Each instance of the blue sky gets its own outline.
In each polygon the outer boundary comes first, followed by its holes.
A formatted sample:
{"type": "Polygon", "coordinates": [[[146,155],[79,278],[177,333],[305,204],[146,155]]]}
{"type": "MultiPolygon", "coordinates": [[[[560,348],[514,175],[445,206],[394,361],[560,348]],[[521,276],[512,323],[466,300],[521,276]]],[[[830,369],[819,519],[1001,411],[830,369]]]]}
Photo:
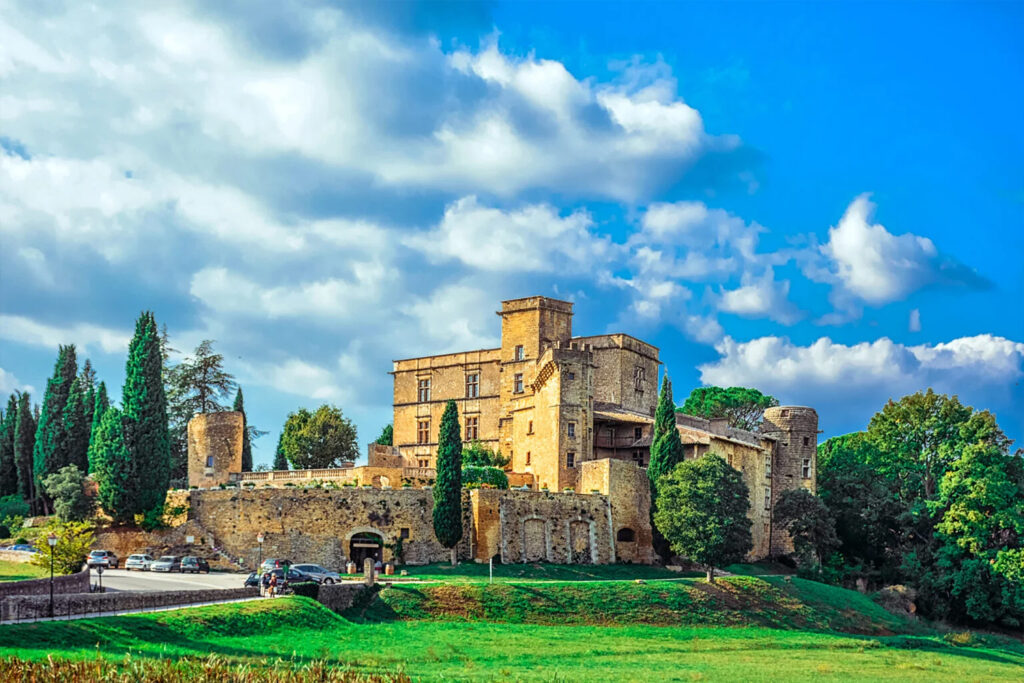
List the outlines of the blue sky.
{"type": "Polygon", "coordinates": [[[498,339],[497,301],[536,293],[575,301],[577,334],[624,331],[658,344],[680,400],[700,383],[755,386],[787,402],[817,406],[825,436],[862,428],[887,399],[931,386],[994,412],[1012,439],[1024,436],[1024,41],[1024,5],[1017,3],[493,3],[324,3],[306,0],[254,8],[247,3],[0,3],[0,391],[42,391],[60,343],[78,343],[118,395],[128,335],[140,309],[153,309],[182,351],[212,337],[245,390],[250,420],[272,433],[257,443],[256,462],[267,462],[285,415],[296,408],[332,401],[356,421],[363,444],[389,422],[391,359],[493,345],[498,339]]]}

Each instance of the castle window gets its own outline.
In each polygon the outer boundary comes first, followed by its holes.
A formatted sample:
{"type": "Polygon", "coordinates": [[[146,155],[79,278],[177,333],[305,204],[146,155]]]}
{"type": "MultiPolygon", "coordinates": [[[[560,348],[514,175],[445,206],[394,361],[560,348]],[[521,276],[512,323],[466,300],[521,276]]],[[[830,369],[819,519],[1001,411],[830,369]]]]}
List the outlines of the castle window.
{"type": "MultiPolygon", "coordinates": [[[[729,453],[727,456],[727,462],[730,467],[734,467],[734,462],[733,453],[729,453]]],[[[694,449],[694,458],[696,459],[697,450],[697,446],[695,444],[694,449]]]]}
{"type": "Polygon", "coordinates": [[[525,463],[528,467],[531,463],[531,452],[528,451],[526,454],[526,458],[525,463]]]}
{"type": "Polygon", "coordinates": [[[478,439],[478,416],[467,416],[465,419],[465,432],[466,440],[470,441],[474,441],[478,439]]]}
{"type": "Polygon", "coordinates": [[[765,487],[764,510],[771,510],[771,488],[765,487]]]}
{"type": "Polygon", "coordinates": [[[772,463],[770,454],[766,454],[764,457],[765,467],[765,477],[770,479],[772,475],[772,463]]]}
{"type": "Polygon", "coordinates": [[[529,421],[528,422],[528,427],[527,434],[533,434],[534,432],[533,425],[533,421],[531,420],[529,421]]]}
{"type": "Polygon", "coordinates": [[[214,467],[214,456],[208,456],[206,460],[206,467],[210,468],[214,467]]]}
{"type": "Polygon", "coordinates": [[[428,468],[429,466],[429,459],[419,459],[418,462],[418,466],[421,468],[428,468]]]}
{"type": "Polygon", "coordinates": [[[524,360],[525,355],[524,353],[524,349],[523,345],[516,345],[514,351],[514,361],[520,361],[524,360]]]}
{"type": "Polygon", "coordinates": [[[643,391],[645,380],[645,368],[642,366],[635,366],[634,371],[634,389],[639,392],[643,391]]]}
{"type": "Polygon", "coordinates": [[[635,440],[639,440],[641,439],[643,435],[643,431],[642,427],[634,427],[634,438],[635,440]]]}
{"type": "Polygon", "coordinates": [[[781,414],[781,417],[788,417],[789,415],[789,411],[787,410],[782,410],[780,414],[781,414]]]}
{"type": "Polygon", "coordinates": [[[566,373],[566,378],[569,380],[574,380],[575,378],[575,373],[570,371],[566,373]]]}
{"type": "Polygon", "coordinates": [[[425,444],[429,443],[430,424],[430,420],[419,420],[417,424],[417,443],[421,444],[425,444]]]}
{"type": "Polygon", "coordinates": [[[513,388],[513,392],[517,394],[524,392],[523,375],[522,373],[516,373],[514,376],[513,388]]]}
{"type": "Polygon", "coordinates": [[[811,458],[804,458],[802,465],[802,479],[811,479],[811,458]]]}
{"type": "Polygon", "coordinates": [[[809,437],[805,436],[803,438],[803,445],[805,446],[809,446],[809,437]]]}
{"type": "Polygon", "coordinates": [[[567,436],[571,438],[576,438],[576,422],[567,422],[567,436]]]}
{"type": "Polygon", "coordinates": [[[410,538],[410,529],[408,528],[401,528],[400,531],[400,538],[404,540],[410,538]]]}
{"type": "Polygon", "coordinates": [[[475,373],[466,375],[466,398],[477,398],[479,395],[479,374],[475,373]]]}
{"type": "Polygon", "coordinates": [[[418,402],[426,402],[430,401],[430,378],[418,379],[418,402]]]}
{"type": "Polygon", "coordinates": [[[567,452],[566,457],[566,466],[569,468],[575,468],[575,452],[567,452]]]}
{"type": "Polygon", "coordinates": [[[616,540],[619,542],[635,542],[635,533],[633,529],[627,528],[623,528],[617,531],[616,540]]]}
{"type": "Polygon", "coordinates": [[[634,463],[641,467],[644,467],[644,462],[643,451],[639,450],[634,450],[632,456],[634,463]]]}

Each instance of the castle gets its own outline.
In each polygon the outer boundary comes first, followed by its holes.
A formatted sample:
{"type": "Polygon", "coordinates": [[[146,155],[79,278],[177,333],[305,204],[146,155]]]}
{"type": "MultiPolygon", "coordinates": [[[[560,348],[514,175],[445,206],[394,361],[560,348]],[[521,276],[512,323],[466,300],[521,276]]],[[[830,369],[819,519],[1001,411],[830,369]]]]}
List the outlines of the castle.
{"type": "MultiPolygon", "coordinates": [[[[198,415],[189,426],[189,484],[202,488],[231,484],[243,489],[241,494],[196,490],[192,503],[192,519],[217,527],[216,536],[249,553],[257,525],[271,538],[280,525],[283,555],[304,546],[307,559],[329,564],[370,553],[387,560],[399,538],[407,561],[443,561],[447,553],[432,536],[429,485],[433,481],[440,417],[449,399],[457,403],[464,442],[479,442],[509,458],[508,477],[514,490],[479,489],[465,492],[464,539],[458,554],[472,560],[584,562],[653,562],[646,468],[657,401],[660,360],[657,347],[625,334],[578,336],[572,334],[573,303],[539,296],[501,302],[501,347],[398,360],[393,363],[393,446],[369,446],[366,466],[280,472],[241,472],[241,413],[198,415]],[[303,487],[302,504],[289,519],[302,522],[309,537],[321,540],[300,539],[303,527],[287,529],[283,509],[300,494],[294,487],[303,487]],[[319,488],[325,482],[334,482],[331,490],[319,488]]],[[[783,406],[766,409],[760,432],[731,429],[724,419],[707,420],[677,413],[676,424],[688,459],[716,452],[742,473],[749,489],[753,544],[750,560],[789,551],[789,539],[771,525],[773,504],[787,488],[816,488],[817,414],[811,407],[783,406]]]]}

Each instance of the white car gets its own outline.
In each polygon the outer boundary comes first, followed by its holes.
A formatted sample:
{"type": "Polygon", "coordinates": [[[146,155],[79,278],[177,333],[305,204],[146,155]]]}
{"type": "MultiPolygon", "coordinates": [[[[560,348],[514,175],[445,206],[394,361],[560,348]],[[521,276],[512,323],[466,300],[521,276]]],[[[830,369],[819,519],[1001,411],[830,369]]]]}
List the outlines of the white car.
{"type": "Polygon", "coordinates": [[[326,569],[319,565],[313,564],[296,564],[291,566],[291,569],[300,571],[313,577],[319,582],[325,584],[333,584],[341,580],[339,573],[326,569]]]}
{"type": "Polygon", "coordinates": [[[134,554],[129,556],[125,564],[125,570],[136,570],[147,571],[151,570],[154,558],[146,554],[134,554]]]}

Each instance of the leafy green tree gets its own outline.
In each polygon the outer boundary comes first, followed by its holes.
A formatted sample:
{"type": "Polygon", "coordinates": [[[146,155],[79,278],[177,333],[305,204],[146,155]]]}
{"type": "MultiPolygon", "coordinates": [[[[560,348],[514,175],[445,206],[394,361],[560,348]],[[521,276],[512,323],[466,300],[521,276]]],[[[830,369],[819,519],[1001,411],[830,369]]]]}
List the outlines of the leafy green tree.
{"type": "Polygon", "coordinates": [[[101,381],[95,393],[94,404],[92,412],[92,420],[90,434],[88,456],[88,473],[93,473],[93,446],[99,425],[106,411],[110,406],[105,383],[101,381]]]}
{"type": "MultiPolygon", "coordinates": [[[[64,412],[74,383],[78,373],[75,345],[59,346],[58,358],[55,365],[53,376],[48,380],[36,432],[33,459],[33,471],[36,481],[55,472],[65,465],[70,464],[70,456],[66,449],[69,443],[64,420],[64,412]]],[[[48,502],[41,496],[45,507],[48,502]]]]}
{"type": "Polygon", "coordinates": [[[169,484],[171,469],[167,408],[162,375],[163,360],[160,338],[154,315],[150,312],[143,312],[138,319],[135,333],[129,347],[125,384],[122,392],[124,431],[124,444],[129,454],[135,476],[132,485],[137,494],[128,497],[134,506],[132,513],[144,513],[163,504],[169,484]]]}
{"type": "Polygon", "coordinates": [[[142,508],[138,503],[138,488],[136,484],[135,463],[126,444],[123,414],[115,407],[111,407],[106,410],[94,435],[91,449],[92,475],[97,484],[98,492],[98,501],[103,510],[118,523],[124,523],[132,521],[136,512],[142,508]]]}
{"type": "Polygon", "coordinates": [[[31,514],[31,509],[27,502],[15,493],[4,497],[0,497],[0,538],[8,538],[21,529],[25,518],[31,514]]]}
{"type": "Polygon", "coordinates": [[[82,569],[95,538],[92,525],[88,522],[59,522],[48,525],[36,539],[34,545],[38,551],[31,559],[31,563],[48,569],[51,562],[51,552],[54,571],[60,574],[72,574],[82,569]],[[57,536],[57,544],[50,548],[47,538],[51,532],[57,536]]]}
{"type": "Polygon", "coordinates": [[[17,493],[18,485],[18,479],[14,451],[15,430],[17,414],[17,398],[16,394],[11,394],[6,405],[6,410],[0,412],[0,497],[13,495],[17,493]]]}
{"type": "MultiPolygon", "coordinates": [[[[666,374],[663,380],[655,415],[650,454],[647,472],[649,478],[651,494],[651,508],[652,522],[658,506],[658,482],[684,460],[683,448],[676,424],[671,382],[666,374]]],[[[656,553],[664,559],[668,559],[670,550],[669,544],[654,524],[652,543],[656,553]]]]}
{"type": "Polygon", "coordinates": [[[485,467],[504,468],[508,465],[510,461],[508,457],[503,456],[495,450],[489,448],[478,441],[473,441],[468,443],[463,443],[462,456],[463,467],[485,467]]]}
{"type": "Polygon", "coordinates": [[[357,456],[357,436],[356,429],[350,419],[344,417],[341,410],[334,406],[323,404],[314,412],[302,408],[288,416],[285,423],[280,446],[285,456],[294,469],[313,469],[339,467],[345,462],[353,461],[357,456]]]}
{"type": "Polygon", "coordinates": [[[462,447],[458,411],[455,401],[449,400],[442,415],[439,429],[436,465],[437,476],[433,492],[434,501],[433,514],[433,524],[436,536],[441,545],[451,549],[451,558],[452,566],[457,565],[457,553],[456,546],[463,536],[461,499],[462,447]]]}
{"type": "Polygon", "coordinates": [[[283,431],[279,438],[275,451],[273,463],[273,470],[278,471],[289,470],[289,463],[283,448],[283,438],[284,436],[283,431]]]}
{"type": "Polygon", "coordinates": [[[708,581],[713,582],[715,569],[742,560],[752,547],[751,523],[747,515],[749,507],[749,492],[741,474],[718,455],[708,454],[696,460],[680,463],[658,482],[659,505],[654,517],[655,524],[669,543],[673,551],[705,567],[708,581]]]}
{"type": "Polygon", "coordinates": [[[22,392],[19,396],[15,427],[14,453],[18,476],[18,493],[25,501],[34,501],[36,494],[33,466],[34,466],[35,435],[37,431],[37,423],[31,405],[31,398],[28,392],[22,392]]]}
{"type": "Polygon", "coordinates": [[[87,422],[87,418],[91,413],[92,407],[86,412],[86,404],[88,400],[88,392],[82,385],[82,379],[80,375],[72,381],[67,402],[63,412],[63,432],[64,442],[62,448],[67,460],[65,466],[72,465],[84,472],[88,467],[88,447],[91,429],[91,421],[87,422]]]}
{"type": "Polygon", "coordinates": [[[383,429],[381,435],[373,442],[376,444],[389,446],[393,445],[393,424],[387,424],[383,429]]]}
{"type": "Polygon", "coordinates": [[[774,522],[782,529],[788,532],[793,542],[795,552],[801,563],[819,569],[825,560],[840,544],[835,529],[835,521],[827,507],[820,498],[803,488],[785,490],[775,504],[773,514],[774,522]]]}
{"type": "Polygon", "coordinates": [[[464,460],[464,465],[462,469],[461,478],[462,484],[464,488],[484,488],[509,489],[509,483],[507,475],[504,470],[497,467],[489,466],[466,465],[464,460]]]}
{"type": "Polygon", "coordinates": [[[85,521],[93,515],[95,508],[95,503],[93,498],[86,493],[86,478],[83,472],[74,465],[68,465],[57,472],[44,478],[41,483],[42,487],[53,502],[54,511],[58,519],[63,522],[74,521],[85,521]]]}
{"type": "Polygon", "coordinates": [[[690,415],[706,418],[727,418],[730,426],[740,429],[755,431],[761,424],[765,408],[779,405],[775,397],[763,394],[755,389],[740,387],[725,388],[713,386],[695,388],[678,411],[690,415]]]}

